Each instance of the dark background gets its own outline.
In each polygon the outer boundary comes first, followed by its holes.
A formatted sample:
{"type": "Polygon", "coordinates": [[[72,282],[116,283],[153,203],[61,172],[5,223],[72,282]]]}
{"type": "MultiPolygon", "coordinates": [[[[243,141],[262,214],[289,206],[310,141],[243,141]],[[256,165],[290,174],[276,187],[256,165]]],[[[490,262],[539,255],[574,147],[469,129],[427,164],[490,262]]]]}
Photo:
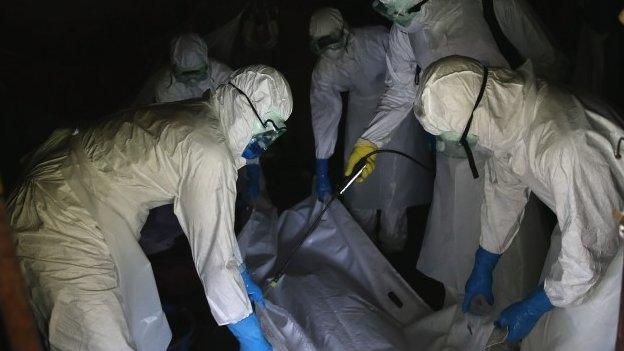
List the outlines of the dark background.
{"type": "MultiPolygon", "coordinates": [[[[87,123],[129,106],[147,79],[159,66],[168,61],[169,41],[178,33],[194,31],[202,35],[217,29],[243,11],[248,14],[255,0],[202,1],[198,0],[112,0],[107,1],[77,0],[44,1],[40,0],[6,0],[0,6],[0,172],[8,191],[18,183],[20,168],[19,159],[43,141],[53,129],[87,123]]],[[[269,64],[280,70],[290,82],[294,98],[294,111],[288,123],[289,130],[263,157],[263,166],[271,199],[281,209],[287,208],[309,195],[314,169],[314,143],[310,125],[309,80],[316,59],[308,49],[308,24],[310,15],[317,7],[330,5],[340,9],[348,23],[354,27],[366,25],[390,25],[381,17],[372,11],[369,0],[304,1],[300,0],[264,1],[273,6],[279,27],[279,45],[270,51],[258,52],[245,47],[239,35],[231,55],[223,61],[234,68],[253,63],[269,64]]],[[[590,90],[599,92],[616,107],[624,108],[624,57],[621,50],[624,45],[624,27],[616,22],[617,13],[623,6],[621,0],[528,0],[552,34],[553,41],[574,65],[577,54],[578,39],[583,25],[587,25],[604,38],[605,81],[590,90]]],[[[173,251],[151,258],[162,296],[185,301],[193,310],[198,328],[196,333],[200,340],[194,348],[223,344],[223,349],[234,349],[235,342],[223,328],[215,328],[189,260],[187,267],[192,269],[169,271],[171,260],[189,259],[186,245],[180,245],[173,251]],[[175,289],[181,279],[190,282],[184,291],[175,289]]],[[[333,177],[337,179],[342,157],[340,143],[332,160],[333,177]]],[[[426,217],[426,210],[410,217],[421,228],[426,217]]],[[[408,267],[413,267],[414,258],[410,257],[408,267]]],[[[182,322],[172,328],[184,327],[182,322]]]]}

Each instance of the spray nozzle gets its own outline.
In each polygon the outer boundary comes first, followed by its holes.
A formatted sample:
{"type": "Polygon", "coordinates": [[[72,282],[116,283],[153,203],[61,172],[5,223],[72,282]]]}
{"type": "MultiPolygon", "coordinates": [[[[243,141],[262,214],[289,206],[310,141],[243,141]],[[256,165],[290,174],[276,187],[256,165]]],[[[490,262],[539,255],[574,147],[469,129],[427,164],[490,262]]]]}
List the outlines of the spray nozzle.
{"type": "Polygon", "coordinates": [[[367,157],[364,157],[358,161],[355,165],[350,175],[346,177],[339,189],[338,195],[342,195],[352,184],[361,174],[364,170],[366,166],[367,157]]]}

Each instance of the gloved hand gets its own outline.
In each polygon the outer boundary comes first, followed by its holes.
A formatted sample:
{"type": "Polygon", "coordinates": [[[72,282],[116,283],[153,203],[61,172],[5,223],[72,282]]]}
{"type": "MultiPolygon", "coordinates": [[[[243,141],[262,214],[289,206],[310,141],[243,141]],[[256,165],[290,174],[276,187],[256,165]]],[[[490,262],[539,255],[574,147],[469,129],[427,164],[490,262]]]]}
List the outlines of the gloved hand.
{"type": "Polygon", "coordinates": [[[542,315],[554,308],[544,290],[543,285],[539,285],[527,298],[519,302],[513,304],[506,308],[501,314],[499,318],[495,323],[499,328],[507,328],[509,332],[507,339],[509,342],[516,343],[528,335],[542,315]]]}
{"type": "Polygon", "coordinates": [[[265,304],[261,288],[254,282],[252,278],[247,269],[244,269],[241,273],[249,298],[258,305],[263,308],[265,307],[265,304]]]}
{"type": "Polygon", "coordinates": [[[316,159],[316,196],[320,201],[324,201],[330,198],[332,194],[332,187],[329,179],[328,168],[328,159],[316,159]]]}
{"type": "MultiPolygon", "coordinates": [[[[359,138],[356,142],[347,162],[347,165],[345,170],[344,175],[347,176],[351,175],[355,166],[363,157],[379,148],[373,143],[365,139],[359,138]]],[[[376,155],[369,156],[366,162],[366,167],[356,181],[360,183],[364,182],[368,176],[372,173],[375,167],[376,155]]]]}
{"type": "Polygon", "coordinates": [[[258,320],[254,312],[252,314],[240,321],[232,324],[227,325],[229,330],[231,331],[240,343],[240,351],[267,351],[274,350],[264,336],[258,320]]]}
{"type": "Polygon", "coordinates": [[[497,254],[491,253],[481,247],[479,247],[475,255],[475,260],[472,272],[466,283],[464,300],[462,306],[462,311],[465,313],[470,311],[470,307],[473,299],[479,295],[482,295],[491,306],[495,300],[492,291],[492,273],[501,255],[497,254]]]}
{"type": "Polygon", "coordinates": [[[261,168],[259,164],[246,164],[246,190],[245,197],[248,202],[252,202],[258,199],[260,192],[260,184],[261,168]]]}

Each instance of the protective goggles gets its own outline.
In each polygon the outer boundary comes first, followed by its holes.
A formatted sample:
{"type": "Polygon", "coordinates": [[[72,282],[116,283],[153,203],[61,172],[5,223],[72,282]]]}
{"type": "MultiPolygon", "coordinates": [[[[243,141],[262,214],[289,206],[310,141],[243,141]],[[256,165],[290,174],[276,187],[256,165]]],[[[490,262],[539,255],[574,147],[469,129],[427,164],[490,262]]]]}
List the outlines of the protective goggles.
{"type": "Polygon", "coordinates": [[[190,83],[202,81],[208,79],[208,66],[203,66],[202,68],[195,70],[181,70],[175,66],[173,74],[176,80],[183,83],[190,83]]]}
{"type": "Polygon", "coordinates": [[[331,34],[326,36],[321,37],[317,39],[311,39],[310,44],[310,48],[313,53],[317,55],[320,55],[327,50],[334,50],[341,49],[346,47],[348,42],[348,35],[343,27],[340,31],[331,34]]]}
{"type": "Polygon", "coordinates": [[[243,152],[242,156],[247,159],[256,158],[266,151],[271,144],[287,131],[287,128],[283,118],[278,113],[269,111],[265,115],[265,121],[262,120],[249,97],[239,88],[232,83],[228,83],[242,95],[244,96],[259,122],[263,130],[253,134],[251,139],[243,152]]]}
{"type": "Polygon", "coordinates": [[[421,9],[423,5],[430,0],[424,0],[415,5],[408,8],[399,10],[396,6],[390,5],[385,4],[378,0],[375,0],[372,5],[373,9],[380,14],[389,20],[401,26],[407,26],[416,15],[421,9]]]}
{"type": "Polygon", "coordinates": [[[483,78],[479,94],[472,110],[471,114],[469,118],[466,126],[459,141],[465,151],[468,158],[469,165],[474,179],[477,179],[479,176],[473,154],[471,150],[470,145],[468,139],[468,134],[474,117],[474,113],[483,98],[488,79],[489,71],[488,67],[485,66],[483,67],[484,71],[483,78]]]}
{"type": "Polygon", "coordinates": [[[257,158],[261,156],[275,140],[285,133],[286,129],[285,127],[276,131],[270,131],[258,134],[253,135],[250,141],[243,152],[242,155],[244,158],[249,159],[257,158]]]}

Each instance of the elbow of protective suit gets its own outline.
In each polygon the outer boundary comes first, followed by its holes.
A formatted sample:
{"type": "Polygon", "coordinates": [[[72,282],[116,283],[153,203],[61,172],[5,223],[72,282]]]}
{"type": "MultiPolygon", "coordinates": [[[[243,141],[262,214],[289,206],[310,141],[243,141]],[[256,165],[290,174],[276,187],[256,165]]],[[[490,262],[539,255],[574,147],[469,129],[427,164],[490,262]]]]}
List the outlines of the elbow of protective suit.
{"type": "Polygon", "coordinates": [[[254,312],[248,316],[240,321],[232,324],[227,325],[228,328],[240,343],[240,350],[267,351],[274,350],[270,344],[266,339],[261,328],[259,321],[254,312]]]}
{"type": "MultiPolygon", "coordinates": [[[[602,273],[595,272],[587,269],[581,274],[575,274],[565,270],[562,275],[557,274],[553,274],[551,265],[551,271],[544,281],[544,288],[553,305],[557,307],[571,307],[578,306],[589,300],[604,277],[607,267],[603,267],[602,273]]],[[[581,265],[577,263],[577,270],[581,265]]]]}

